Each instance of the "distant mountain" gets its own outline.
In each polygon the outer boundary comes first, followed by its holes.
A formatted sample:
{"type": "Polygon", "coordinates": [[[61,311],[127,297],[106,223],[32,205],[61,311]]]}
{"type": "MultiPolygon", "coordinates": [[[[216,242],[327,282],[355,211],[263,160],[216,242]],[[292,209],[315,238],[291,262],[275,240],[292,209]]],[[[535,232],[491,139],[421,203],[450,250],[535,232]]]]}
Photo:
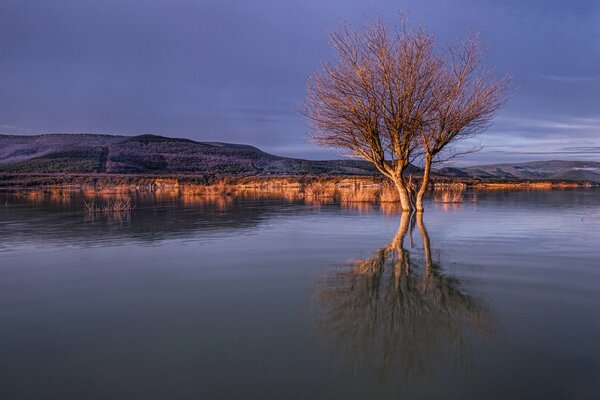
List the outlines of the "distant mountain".
{"type": "Polygon", "coordinates": [[[153,135],[145,135],[130,137],[122,136],[85,134],[49,134],[34,136],[18,136],[0,135],[0,172],[25,173],[109,173],[113,174],[142,173],[183,173],[213,175],[241,175],[323,174],[342,175],[369,175],[377,173],[375,168],[365,161],[351,160],[313,161],[275,156],[248,145],[213,142],[199,142],[187,139],[171,138],[153,135]]]}
{"type": "Polygon", "coordinates": [[[452,177],[468,178],[491,179],[518,180],[544,180],[567,181],[588,181],[600,183],[600,163],[588,161],[570,161],[552,160],[550,161],[537,161],[520,163],[483,165],[460,168],[442,168],[436,171],[442,175],[452,177]]]}
{"type": "MultiPolygon", "coordinates": [[[[199,142],[187,139],[172,138],[154,135],[122,136],[87,134],[46,134],[48,135],[26,136],[0,135],[0,172],[21,173],[94,173],[123,174],[154,173],[198,174],[215,176],[286,175],[324,174],[335,175],[373,175],[378,173],[369,162],[357,160],[342,160],[314,161],[276,156],[249,145],[214,142],[199,142]]],[[[583,161],[537,161],[523,163],[483,165],[459,168],[449,167],[434,170],[437,176],[467,179],[502,180],[550,180],[565,181],[570,180],[600,182],[600,163],[583,161]]]]}

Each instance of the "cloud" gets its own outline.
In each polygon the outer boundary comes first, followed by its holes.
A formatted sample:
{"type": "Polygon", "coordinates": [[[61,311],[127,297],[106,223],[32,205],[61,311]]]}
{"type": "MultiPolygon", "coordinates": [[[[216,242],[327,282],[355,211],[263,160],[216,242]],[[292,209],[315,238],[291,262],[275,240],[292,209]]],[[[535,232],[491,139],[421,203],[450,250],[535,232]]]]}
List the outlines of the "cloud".
{"type": "Polygon", "coordinates": [[[565,147],[554,150],[529,151],[525,151],[517,149],[506,149],[498,150],[490,149],[482,151],[478,153],[468,155],[458,160],[457,166],[462,166],[514,162],[540,161],[547,160],[595,161],[596,162],[600,161],[599,157],[600,153],[600,146],[591,146],[588,148],[570,149],[565,147]]]}
{"type": "Polygon", "coordinates": [[[600,154],[600,146],[581,146],[577,147],[565,147],[561,149],[561,152],[582,153],[593,154],[600,154]]]}
{"type": "Polygon", "coordinates": [[[590,76],[586,77],[580,76],[571,76],[549,75],[544,75],[540,77],[545,80],[556,82],[565,83],[577,84],[584,83],[600,83],[600,76],[590,76]]]}
{"type": "Polygon", "coordinates": [[[596,146],[591,146],[589,147],[566,147],[555,150],[547,151],[521,151],[499,150],[491,150],[484,152],[487,153],[501,154],[518,155],[561,155],[559,154],[569,155],[600,154],[600,147],[596,146]]]}
{"type": "Polygon", "coordinates": [[[494,140],[517,142],[520,140],[528,140],[532,139],[548,141],[560,141],[566,139],[573,141],[588,139],[595,139],[600,137],[600,119],[593,117],[569,117],[543,118],[527,118],[504,116],[500,116],[494,122],[492,126],[483,136],[496,139],[494,140]]]}
{"type": "Polygon", "coordinates": [[[538,119],[514,117],[499,117],[495,120],[500,124],[506,124],[514,127],[527,128],[556,129],[575,129],[579,130],[584,129],[600,129],[600,119],[594,118],[573,118],[551,119],[538,119]]]}

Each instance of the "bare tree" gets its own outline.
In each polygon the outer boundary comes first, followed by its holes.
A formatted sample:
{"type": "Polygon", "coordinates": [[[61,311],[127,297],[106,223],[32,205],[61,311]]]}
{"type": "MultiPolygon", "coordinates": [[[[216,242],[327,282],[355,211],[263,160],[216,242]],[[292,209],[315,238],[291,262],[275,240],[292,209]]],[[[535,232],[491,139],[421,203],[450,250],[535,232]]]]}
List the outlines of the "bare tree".
{"type": "Polygon", "coordinates": [[[423,31],[403,31],[390,34],[382,22],[371,22],[364,33],[347,27],[331,36],[331,43],[338,56],[337,64],[323,64],[321,71],[309,80],[307,101],[302,109],[314,126],[313,138],[320,144],[349,150],[350,155],[368,160],[384,175],[393,181],[398,189],[403,210],[412,209],[404,174],[412,159],[417,156],[416,152],[415,129],[420,122],[420,115],[432,106],[430,92],[435,82],[435,74],[439,67],[439,61],[433,55],[434,39],[423,31]]]}
{"type": "Polygon", "coordinates": [[[432,161],[438,159],[448,144],[482,130],[500,104],[497,98],[501,93],[502,84],[496,84],[497,91],[484,91],[488,79],[473,79],[479,62],[477,47],[467,46],[464,52],[451,51],[441,55],[436,52],[434,37],[421,29],[409,29],[405,23],[391,33],[382,21],[369,22],[364,32],[347,27],[331,36],[331,44],[337,55],[337,62],[323,64],[320,71],[309,79],[307,99],[303,106],[303,111],[313,125],[312,137],[317,143],[346,150],[349,156],[362,158],[370,162],[396,185],[403,210],[408,211],[414,208],[412,190],[405,176],[410,163],[420,158],[427,169],[427,177],[416,196],[422,210],[422,198],[428,182],[432,161]],[[472,94],[477,95],[477,102],[470,98],[472,94]],[[490,92],[487,99],[481,92],[490,92]]]}

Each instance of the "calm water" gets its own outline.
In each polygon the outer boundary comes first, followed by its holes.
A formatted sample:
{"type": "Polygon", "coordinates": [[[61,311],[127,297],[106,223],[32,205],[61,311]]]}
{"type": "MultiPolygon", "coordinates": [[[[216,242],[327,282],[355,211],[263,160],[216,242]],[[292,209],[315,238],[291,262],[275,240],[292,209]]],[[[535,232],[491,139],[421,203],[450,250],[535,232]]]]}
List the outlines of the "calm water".
{"type": "Polygon", "coordinates": [[[476,201],[448,207],[431,203],[422,220],[376,207],[344,207],[338,204],[311,205],[274,199],[219,199],[135,198],[136,210],[129,215],[86,215],[81,197],[0,195],[0,399],[431,399],[600,399],[600,191],[479,192],[476,201]]]}

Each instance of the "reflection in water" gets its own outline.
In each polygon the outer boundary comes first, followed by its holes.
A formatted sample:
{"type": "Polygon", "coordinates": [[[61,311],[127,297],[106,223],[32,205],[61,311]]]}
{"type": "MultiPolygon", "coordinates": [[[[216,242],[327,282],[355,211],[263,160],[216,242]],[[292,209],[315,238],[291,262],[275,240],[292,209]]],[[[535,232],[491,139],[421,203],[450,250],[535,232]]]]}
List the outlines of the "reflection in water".
{"type": "Polygon", "coordinates": [[[295,212],[295,207],[284,207],[280,199],[211,195],[197,196],[138,191],[109,193],[72,191],[52,192],[48,191],[0,192],[0,251],[14,249],[20,246],[29,245],[37,246],[64,243],[95,246],[130,242],[149,243],[175,238],[210,238],[217,234],[235,233],[238,229],[253,229],[264,221],[283,213],[295,212]],[[109,202],[129,202],[136,207],[127,212],[104,212],[102,207],[109,202]],[[100,208],[102,212],[89,213],[85,208],[86,202],[100,208]]]}
{"type": "Polygon", "coordinates": [[[461,291],[459,283],[455,278],[444,276],[439,262],[434,262],[431,252],[429,236],[423,222],[422,214],[413,215],[412,222],[409,213],[403,213],[397,233],[388,245],[375,251],[372,257],[354,262],[348,267],[327,276],[322,280],[317,299],[317,310],[319,331],[327,343],[345,358],[356,372],[366,370],[383,380],[398,374],[404,377],[420,377],[431,373],[435,362],[445,357],[459,363],[460,368],[467,366],[469,341],[471,337],[489,330],[489,317],[475,299],[461,291]],[[405,238],[410,231],[409,238],[412,246],[412,230],[415,220],[422,239],[424,251],[419,258],[404,247],[405,238]]]}
{"type": "MultiPolygon", "coordinates": [[[[16,244],[48,244],[67,240],[73,244],[96,245],[129,241],[153,242],[174,237],[188,237],[205,234],[214,235],[216,231],[227,232],[242,228],[252,229],[264,221],[277,216],[305,212],[305,206],[325,212],[329,209],[344,209],[350,212],[371,213],[377,210],[373,203],[366,202],[354,192],[338,190],[337,194],[346,193],[338,204],[332,197],[297,196],[298,191],[260,191],[246,190],[241,194],[173,192],[160,190],[151,191],[135,190],[109,191],[46,189],[22,191],[0,191],[0,250],[9,249],[16,244]],[[106,206],[115,203],[131,204],[131,210],[120,212],[110,209],[104,212],[106,206]],[[89,212],[85,204],[93,206],[103,212],[89,212]]],[[[398,204],[384,202],[379,209],[387,214],[397,214],[400,210],[398,204]]]]}
{"type": "MultiPolygon", "coordinates": [[[[195,398],[426,399],[599,398],[600,354],[598,346],[600,303],[598,256],[599,222],[590,218],[599,210],[600,191],[582,191],[479,193],[477,208],[465,201],[456,212],[446,214],[438,205],[430,204],[426,220],[429,236],[421,219],[402,216],[399,233],[390,241],[401,215],[392,202],[354,210],[339,202],[315,206],[282,197],[168,194],[161,192],[131,192],[135,209],[128,218],[117,222],[102,214],[89,221],[82,200],[92,201],[95,194],[34,193],[22,195],[0,193],[0,383],[2,398],[117,398],[125,396],[144,398],[195,398]],[[323,267],[358,252],[366,259],[343,267],[319,280],[317,299],[310,297],[315,275],[322,276],[323,267]],[[318,322],[318,334],[333,351],[323,351],[308,336],[310,322],[318,322]],[[307,298],[315,301],[316,319],[306,318],[307,298]],[[478,282],[477,292],[485,301],[485,310],[473,295],[471,280],[478,282]],[[495,337],[487,340],[492,315],[495,337]],[[375,252],[377,243],[392,242],[375,252]],[[441,259],[458,263],[452,269],[441,259]]],[[[96,195],[98,204],[126,194],[96,195]]]]}

